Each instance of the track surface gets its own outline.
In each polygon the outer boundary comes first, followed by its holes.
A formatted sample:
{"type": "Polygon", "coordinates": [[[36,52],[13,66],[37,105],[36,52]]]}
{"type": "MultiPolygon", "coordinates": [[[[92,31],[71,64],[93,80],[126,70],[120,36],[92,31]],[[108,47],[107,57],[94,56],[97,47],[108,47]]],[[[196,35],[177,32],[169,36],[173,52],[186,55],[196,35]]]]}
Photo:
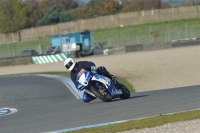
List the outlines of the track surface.
{"type": "Polygon", "coordinates": [[[96,100],[88,104],[85,103],[81,100],[77,100],[72,94],[66,86],[59,81],[44,77],[27,75],[24,76],[1,77],[0,80],[1,87],[0,88],[0,107],[8,107],[15,108],[19,111],[16,113],[11,115],[0,117],[0,133],[33,133],[48,132],[63,129],[83,126],[130,119],[152,116],[156,115],[169,113],[182,111],[200,108],[200,86],[195,86],[178,88],[161,90],[153,91],[141,92],[132,94],[130,99],[126,100],[119,100],[117,99],[112,102],[108,103],[101,102],[100,100],[96,100]]]}

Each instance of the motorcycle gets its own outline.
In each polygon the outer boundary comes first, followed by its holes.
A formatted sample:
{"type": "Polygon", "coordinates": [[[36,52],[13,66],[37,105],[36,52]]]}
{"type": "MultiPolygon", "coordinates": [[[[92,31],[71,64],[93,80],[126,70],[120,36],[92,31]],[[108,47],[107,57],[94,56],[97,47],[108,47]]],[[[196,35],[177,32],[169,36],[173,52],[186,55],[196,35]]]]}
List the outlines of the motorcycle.
{"type": "Polygon", "coordinates": [[[88,94],[96,98],[98,98],[105,102],[110,102],[115,98],[128,99],[130,96],[130,92],[121,82],[117,81],[117,83],[114,83],[113,81],[106,77],[102,75],[98,74],[95,72],[88,71],[84,69],[82,69],[77,76],[77,79],[78,83],[77,88],[81,91],[83,90],[88,94]]]}

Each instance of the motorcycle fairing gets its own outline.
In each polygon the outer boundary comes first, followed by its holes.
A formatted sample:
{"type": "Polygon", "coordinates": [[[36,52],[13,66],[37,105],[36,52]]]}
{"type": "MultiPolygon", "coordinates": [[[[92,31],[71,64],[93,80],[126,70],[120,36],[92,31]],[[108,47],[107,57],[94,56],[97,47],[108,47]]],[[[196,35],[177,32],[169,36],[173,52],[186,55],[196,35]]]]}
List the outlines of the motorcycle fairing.
{"type": "MultiPolygon", "coordinates": [[[[79,73],[77,76],[77,83],[78,81],[77,88],[80,90],[84,90],[87,85],[88,87],[90,80],[95,81],[99,81],[97,82],[103,83],[108,90],[112,97],[116,97],[118,95],[122,94],[122,91],[121,90],[116,88],[113,82],[108,78],[102,75],[91,73],[93,72],[90,72],[83,70],[80,75],[79,73]]],[[[99,88],[97,83],[96,86],[98,88],[99,88]]]]}
{"type": "Polygon", "coordinates": [[[108,90],[108,86],[109,87],[111,83],[110,79],[102,75],[96,74],[92,77],[92,81],[93,80],[103,83],[106,87],[108,90]]]}
{"type": "Polygon", "coordinates": [[[110,93],[113,98],[114,96],[122,94],[122,91],[120,89],[116,89],[116,88],[113,82],[108,78],[102,75],[96,74],[92,77],[92,80],[95,80],[104,84],[110,93]]]}
{"type": "Polygon", "coordinates": [[[77,83],[78,81],[77,87],[79,90],[83,90],[85,86],[88,86],[88,81],[89,83],[91,76],[92,78],[92,73],[89,73],[86,71],[80,75],[77,75],[77,83]]]}

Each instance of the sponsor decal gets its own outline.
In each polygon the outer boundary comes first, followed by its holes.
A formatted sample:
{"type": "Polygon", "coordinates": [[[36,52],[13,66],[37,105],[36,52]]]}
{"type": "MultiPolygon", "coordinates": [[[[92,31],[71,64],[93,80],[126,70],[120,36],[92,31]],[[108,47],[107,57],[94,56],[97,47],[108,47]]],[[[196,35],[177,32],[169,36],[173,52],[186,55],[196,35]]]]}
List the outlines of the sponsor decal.
{"type": "Polygon", "coordinates": [[[9,115],[17,112],[18,110],[14,108],[0,108],[0,117],[3,116],[9,115]]]}

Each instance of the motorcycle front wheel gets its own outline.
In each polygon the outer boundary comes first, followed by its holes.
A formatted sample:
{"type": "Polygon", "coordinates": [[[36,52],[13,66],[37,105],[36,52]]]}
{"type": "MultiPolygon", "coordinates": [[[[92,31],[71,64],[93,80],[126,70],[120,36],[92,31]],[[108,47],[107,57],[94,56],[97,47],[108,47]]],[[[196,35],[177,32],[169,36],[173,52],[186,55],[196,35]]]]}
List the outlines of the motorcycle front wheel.
{"type": "Polygon", "coordinates": [[[91,86],[90,89],[92,92],[92,94],[93,92],[96,97],[97,95],[97,97],[105,102],[111,102],[112,101],[112,97],[111,96],[108,92],[108,91],[105,87],[101,86],[100,88],[97,88],[93,86],[91,86]]]}

